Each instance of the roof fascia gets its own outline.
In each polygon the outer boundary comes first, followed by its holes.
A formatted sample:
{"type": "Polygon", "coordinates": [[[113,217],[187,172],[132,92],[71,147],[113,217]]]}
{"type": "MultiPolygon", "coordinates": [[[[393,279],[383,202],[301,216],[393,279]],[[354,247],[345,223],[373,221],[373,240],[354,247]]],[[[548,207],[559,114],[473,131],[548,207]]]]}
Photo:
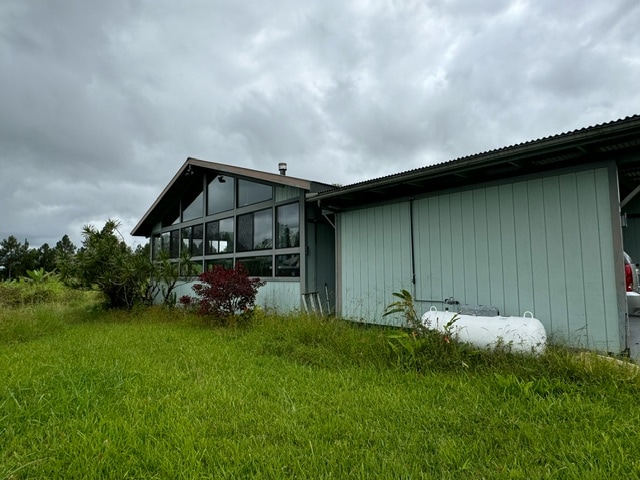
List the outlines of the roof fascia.
{"type": "Polygon", "coordinates": [[[311,186],[311,182],[307,180],[289,176],[240,167],[212,162],[189,157],[178,174],[189,165],[201,167],[209,170],[213,170],[221,174],[226,174],[232,176],[236,176],[260,180],[281,185],[294,187],[306,190],[310,190],[311,186]]]}
{"type": "Polygon", "coordinates": [[[149,217],[162,201],[165,196],[169,193],[179,178],[183,175],[189,166],[199,167],[210,171],[214,171],[219,174],[267,182],[283,186],[287,186],[301,189],[307,191],[319,189],[318,186],[324,186],[329,189],[332,186],[294,177],[224,164],[207,161],[191,157],[188,157],[180,168],[136,225],[131,232],[132,236],[144,235],[144,233],[138,233],[149,217]]]}

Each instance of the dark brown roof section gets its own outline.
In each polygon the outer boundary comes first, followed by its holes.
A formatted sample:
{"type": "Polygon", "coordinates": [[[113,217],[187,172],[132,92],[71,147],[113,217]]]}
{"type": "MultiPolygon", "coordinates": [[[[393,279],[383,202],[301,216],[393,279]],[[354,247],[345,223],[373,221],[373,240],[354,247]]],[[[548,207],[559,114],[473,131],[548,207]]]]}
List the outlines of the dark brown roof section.
{"type": "Polygon", "coordinates": [[[318,202],[322,207],[338,211],[358,206],[471,185],[591,163],[614,159],[618,166],[621,199],[631,192],[640,183],[640,114],[623,119],[469,156],[442,163],[358,183],[307,196],[308,201],[318,202]]]}
{"type": "Polygon", "coordinates": [[[333,188],[329,185],[280,174],[261,171],[230,165],[211,162],[189,157],[174,176],[132,231],[131,236],[150,236],[154,226],[161,221],[164,214],[180,197],[182,193],[190,189],[197,189],[202,187],[202,175],[205,171],[210,174],[234,177],[264,182],[282,186],[288,186],[298,188],[310,192],[316,192],[333,188]],[[193,173],[186,176],[187,169],[193,173]]]}

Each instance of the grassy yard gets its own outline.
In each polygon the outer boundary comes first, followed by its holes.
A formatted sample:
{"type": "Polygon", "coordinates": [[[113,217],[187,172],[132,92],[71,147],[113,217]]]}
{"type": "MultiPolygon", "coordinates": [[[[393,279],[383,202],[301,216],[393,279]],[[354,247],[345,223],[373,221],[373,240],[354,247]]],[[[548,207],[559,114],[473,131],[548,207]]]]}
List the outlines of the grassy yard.
{"type": "Polygon", "coordinates": [[[177,311],[143,310],[126,313],[50,306],[6,310],[0,313],[0,479],[51,478],[445,478],[640,478],[640,382],[633,370],[590,357],[588,362],[560,349],[537,359],[512,358],[507,355],[469,357],[467,363],[420,372],[400,368],[387,343],[388,331],[332,321],[290,317],[261,317],[245,328],[208,327],[198,318],[177,311]]]}

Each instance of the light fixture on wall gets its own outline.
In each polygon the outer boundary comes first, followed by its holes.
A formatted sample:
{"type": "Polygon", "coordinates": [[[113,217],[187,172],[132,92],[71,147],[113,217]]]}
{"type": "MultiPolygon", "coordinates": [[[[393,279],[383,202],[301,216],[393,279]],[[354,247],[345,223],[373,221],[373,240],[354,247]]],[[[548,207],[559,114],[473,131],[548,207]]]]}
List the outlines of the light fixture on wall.
{"type": "Polygon", "coordinates": [[[225,180],[224,176],[220,175],[216,178],[218,178],[218,182],[221,183],[226,183],[226,178],[225,180]]]}
{"type": "Polygon", "coordinates": [[[184,174],[186,176],[190,176],[194,174],[195,173],[193,169],[192,170],[192,165],[188,165],[188,166],[184,174]]]}

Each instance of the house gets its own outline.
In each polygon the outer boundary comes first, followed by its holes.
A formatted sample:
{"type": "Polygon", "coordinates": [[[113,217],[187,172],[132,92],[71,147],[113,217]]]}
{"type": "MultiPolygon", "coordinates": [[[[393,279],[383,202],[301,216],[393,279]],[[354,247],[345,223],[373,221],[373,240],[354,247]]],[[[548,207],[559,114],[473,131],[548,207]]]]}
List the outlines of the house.
{"type": "MultiPolygon", "coordinates": [[[[323,261],[326,256],[333,258],[333,228],[315,205],[305,203],[305,195],[333,188],[329,185],[292,177],[286,175],[286,164],[279,164],[279,174],[188,158],[133,230],[131,235],[151,238],[151,256],[156,259],[163,249],[173,259],[178,259],[183,252],[188,252],[198,273],[215,265],[231,266],[241,261],[251,275],[262,277],[267,284],[259,290],[257,302],[265,307],[288,311],[300,307],[301,294],[317,290],[326,284],[332,292],[335,288],[335,272],[333,262],[323,261]]],[[[178,286],[176,292],[178,297],[185,294],[193,295],[192,282],[178,286]]]]}
{"type": "Polygon", "coordinates": [[[394,292],[404,288],[412,292],[420,311],[448,306],[444,301],[497,307],[501,315],[519,316],[530,310],[553,337],[581,347],[619,354],[630,346],[622,248],[640,260],[640,115],[628,118],[338,188],[315,182],[189,158],[131,233],[152,238],[152,252],[164,249],[176,256],[181,249],[189,249],[200,268],[241,261],[268,282],[259,295],[259,303],[285,310],[300,308],[300,294],[327,288],[337,315],[371,323],[394,322],[382,315],[394,292]]]}

